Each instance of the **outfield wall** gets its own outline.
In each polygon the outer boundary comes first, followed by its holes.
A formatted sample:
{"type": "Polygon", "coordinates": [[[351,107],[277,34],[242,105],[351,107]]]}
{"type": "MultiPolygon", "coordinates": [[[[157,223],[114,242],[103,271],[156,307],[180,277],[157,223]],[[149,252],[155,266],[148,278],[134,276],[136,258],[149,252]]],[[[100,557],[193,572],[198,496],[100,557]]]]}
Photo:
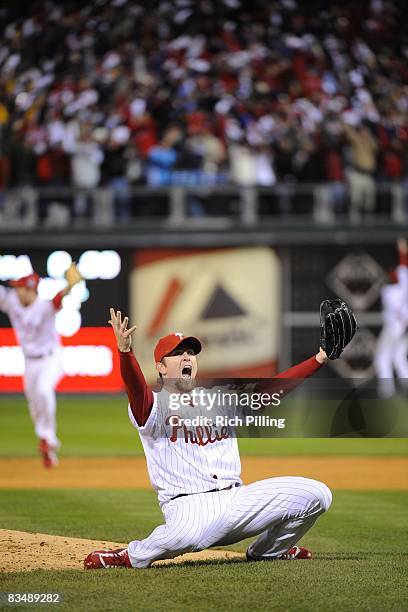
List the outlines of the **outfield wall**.
{"type": "MultiPolygon", "coordinates": [[[[359,322],[359,332],[341,360],[331,363],[324,375],[371,378],[374,374],[373,363],[381,321],[380,290],[388,278],[388,270],[397,263],[394,241],[385,244],[383,238],[376,244],[355,243],[351,244],[293,245],[223,248],[89,250],[85,248],[33,249],[4,250],[0,256],[0,282],[23,275],[32,267],[45,279],[40,286],[43,297],[51,297],[64,285],[63,272],[67,258],[78,261],[86,280],[64,302],[63,311],[58,314],[57,325],[63,344],[72,347],[64,352],[65,377],[58,389],[69,392],[121,391],[122,386],[118,372],[114,346],[107,323],[110,305],[120,309],[139,325],[137,351],[150,382],[154,379],[152,349],[158,338],[174,330],[203,337],[207,350],[201,357],[202,371],[217,375],[254,376],[271,376],[276,370],[302,360],[317,349],[319,330],[318,306],[322,298],[338,295],[355,308],[359,322]]],[[[22,391],[23,360],[6,316],[0,314],[0,393],[22,391]]]]}

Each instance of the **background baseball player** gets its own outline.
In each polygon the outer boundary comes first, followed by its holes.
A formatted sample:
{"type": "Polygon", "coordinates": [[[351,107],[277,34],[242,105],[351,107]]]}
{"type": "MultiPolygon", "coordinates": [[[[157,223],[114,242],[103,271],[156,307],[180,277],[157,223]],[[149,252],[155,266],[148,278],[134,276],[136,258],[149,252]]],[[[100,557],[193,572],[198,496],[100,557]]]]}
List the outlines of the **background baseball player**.
{"type": "MultiPolygon", "coordinates": [[[[131,335],[137,326],[128,329],[128,317],[122,321],[120,310],[116,313],[111,309],[110,323],[114,330],[120,355],[121,371],[129,399],[129,416],[133,425],[138,429],[145,453],[150,479],[157,493],[166,523],[158,527],[144,540],[130,542],[127,548],[108,551],[95,551],[87,556],[84,562],[85,569],[91,569],[121,566],[145,568],[155,561],[218,545],[228,545],[249,537],[257,536],[247,551],[247,560],[276,559],[304,559],[312,557],[311,551],[295,545],[329,507],[333,496],[326,485],[311,479],[299,477],[278,477],[244,485],[240,477],[241,468],[237,440],[227,427],[217,430],[192,427],[184,431],[184,435],[175,435],[174,426],[169,432],[162,426],[170,422],[162,416],[168,414],[170,393],[192,391],[197,372],[197,355],[202,350],[199,339],[175,332],[159,340],[154,351],[156,368],[163,382],[162,390],[155,394],[147,385],[140,367],[131,350],[131,335]]],[[[318,354],[278,375],[280,387],[286,378],[292,388],[301,380],[310,376],[322,367],[328,357],[337,358],[354,333],[356,328],[354,316],[345,304],[337,300],[322,302],[322,347],[318,354]]],[[[274,383],[266,380],[257,382],[256,390],[264,391],[274,383]]]]}
{"type": "Polygon", "coordinates": [[[43,300],[38,294],[39,275],[34,272],[10,283],[11,289],[0,285],[0,309],[8,315],[22,349],[25,361],[24,390],[36,434],[39,439],[39,450],[42,456],[44,466],[48,468],[57,463],[57,450],[60,444],[56,434],[56,399],[55,388],[62,374],[60,343],[55,326],[56,313],[61,307],[63,298],[82,278],[75,264],[72,264],[65,274],[68,285],[51,300],[43,300]]]}
{"type": "Polygon", "coordinates": [[[408,388],[408,340],[406,334],[408,323],[408,242],[404,239],[400,239],[397,244],[400,261],[396,269],[391,272],[391,283],[383,287],[381,294],[383,313],[383,327],[378,340],[375,361],[376,372],[379,384],[379,394],[384,398],[393,396],[397,390],[394,377],[394,371],[404,388],[408,388]]]}

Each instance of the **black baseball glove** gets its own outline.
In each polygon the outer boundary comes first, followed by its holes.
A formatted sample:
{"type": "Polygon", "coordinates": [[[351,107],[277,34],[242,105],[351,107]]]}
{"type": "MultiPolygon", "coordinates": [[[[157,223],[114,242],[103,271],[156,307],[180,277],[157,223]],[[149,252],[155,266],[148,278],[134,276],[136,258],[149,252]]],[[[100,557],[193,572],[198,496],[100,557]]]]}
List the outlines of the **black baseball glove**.
{"type": "Polygon", "coordinates": [[[321,328],[320,345],[326,353],[328,358],[332,360],[339,358],[343,350],[352,339],[357,328],[356,320],[353,311],[346,303],[339,299],[327,300],[322,301],[320,305],[320,318],[321,328]]]}

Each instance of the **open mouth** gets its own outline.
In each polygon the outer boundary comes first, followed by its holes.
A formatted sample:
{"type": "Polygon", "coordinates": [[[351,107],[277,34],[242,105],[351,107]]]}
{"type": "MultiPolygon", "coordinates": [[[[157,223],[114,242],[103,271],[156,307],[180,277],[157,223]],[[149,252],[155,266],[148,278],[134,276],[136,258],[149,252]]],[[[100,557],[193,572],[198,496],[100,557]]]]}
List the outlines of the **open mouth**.
{"type": "Polygon", "coordinates": [[[189,363],[188,365],[184,365],[183,369],[182,367],[182,373],[181,371],[182,378],[187,379],[191,379],[192,373],[192,367],[189,363]]]}

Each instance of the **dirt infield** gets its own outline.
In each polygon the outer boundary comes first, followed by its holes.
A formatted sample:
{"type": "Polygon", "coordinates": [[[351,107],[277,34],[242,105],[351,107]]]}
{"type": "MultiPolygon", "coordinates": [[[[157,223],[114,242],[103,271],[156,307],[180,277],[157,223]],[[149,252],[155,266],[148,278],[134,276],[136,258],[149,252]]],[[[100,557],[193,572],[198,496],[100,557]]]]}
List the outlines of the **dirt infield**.
{"type": "MultiPolygon", "coordinates": [[[[98,549],[123,547],[127,544],[67,537],[0,529],[0,572],[15,572],[32,570],[37,569],[53,570],[76,569],[83,567],[83,560],[89,552],[98,549]]],[[[207,550],[196,553],[189,553],[170,560],[157,561],[153,565],[177,564],[187,561],[197,562],[205,560],[216,561],[238,558],[244,558],[244,554],[231,551],[217,550],[207,550]]]]}
{"type": "MultiPolygon", "coordinates": [[[[242,462],[242,476],[245,483],[270,477],[286,475],[300,475],[324,481],[330,487],[336,489],[375,490],[408,490],[408,457],[342,457],[338,456],[310,457],[245,457],[242,462]]],[[[0,489],[88,488],[107,489],[151,488],[144,458],[125,458],[64,458],[58,467],[51,470],[44,469],[39,458],[22,458],[0,459],[0,489]]]]}

